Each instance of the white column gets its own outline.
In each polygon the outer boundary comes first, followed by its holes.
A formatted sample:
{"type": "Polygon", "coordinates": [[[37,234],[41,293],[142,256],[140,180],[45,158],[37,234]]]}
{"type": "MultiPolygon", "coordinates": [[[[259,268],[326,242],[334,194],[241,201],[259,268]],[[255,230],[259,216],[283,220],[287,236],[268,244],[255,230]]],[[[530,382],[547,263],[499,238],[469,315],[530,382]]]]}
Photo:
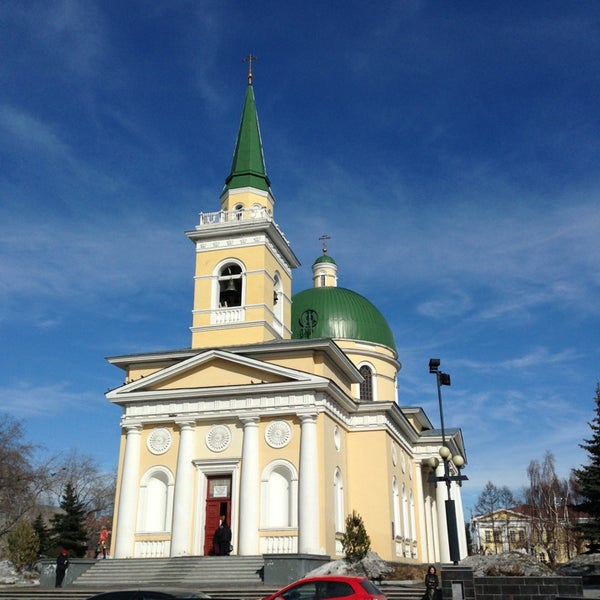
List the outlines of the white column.
{"type": "Polygon", "coordinates": [[[170,556],[182,556],[190,553],[192,522],[193,479],[194,469],[192,465],[194,444],[194,421],[177,423],[180,428],[179,444],[173,504],[173,515],[170,556]]]}
{"type": "Polygon", "coordinates": [[[139,473],[141,425],[127,425],[126,430],[126,437],[120,490],[114,554],[114,558],[133,558],[133,548],[139,486],[139,473]]]}
{"type": "Polygon", "coordinates": [[[433,509],[432,504],[432,499],[429,493],[427,493],[425,499],[425,509],[426,543],[423,554],[422,563],[431,563],[435,562],[435,551],[432,521],[432,513],[433,509]]]}
{"type": "Polygon", "coordinates": [[[301,430],[299,476],[299,508],[298,531],[298,549],[299,553],[316,554],[320,553],[319,540],[319,521],[320,517],[319,502],[318,473],[317,438],[316,414],[310,415],[299,415],[302,421],[301,430]]]}
{"type": "Polygon", "coordinates": [[[419,530],[417,538],[418,538],[418,549],[422,562],[428,562],[428,557],[427,540],[425,514],[425,494],[423,486],[423,474],[421,462],[416,464],[415,488],[417,493],[416,502],[418,513],[419,530]]]}
{"type": "MultiPolygon", "coordinates": [[[[441,481],[437,483],[436,490],[437,524],[440,560],[443,563],[449,563],[450,561],[448,533],[445,510],[445,501],[447,498],[447,488],[445,482],[441,481]]],[[[442,461],[436,470],[436,476],[440,477],[444,477],[444,466],[442,461]]]]}
{"type": "Polygon", "coordinates": [[[238,554],[243,555],[255,555],[259,553],[258,541],[259,519],[259,493],[258,418],[253,418],[242,419],[243,427],[243,436],[240,487],[240,503],[238,533],[238,554]]]}
{"type": "Polygon", "coordinates": [[[432,527],[432,539],[433,551],[430,558],[430,562],[441,563],[440,549],[439,529],[437,525],[437,503],[435,497],[432,492],[430,496],[431,511],[430,516],[432,527]]]}

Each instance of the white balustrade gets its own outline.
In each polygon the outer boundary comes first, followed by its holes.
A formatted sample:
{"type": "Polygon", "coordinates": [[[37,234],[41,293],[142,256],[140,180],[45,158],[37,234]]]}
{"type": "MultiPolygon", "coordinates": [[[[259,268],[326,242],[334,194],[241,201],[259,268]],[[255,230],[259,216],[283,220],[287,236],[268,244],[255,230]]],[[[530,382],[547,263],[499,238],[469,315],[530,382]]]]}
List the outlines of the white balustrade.
{"type": "Polygon", "coordinates": [[[200,221],[198,227],[202,227],[204,225],[212,225],[260,219],[272,220],[272,218],[268,211],[265,207],[253,207],[251,208],[245,208],[237,210],[227,211],[221,211],[206,213],[200,213],[200,221]]]}
{"type": "Polygon", "coordinates": [[[245,319],[245,309],[242,307],[221,307],[211,311],[211,324],[219,324],[217,325],[243,322],[245,319]]]}
{"type": "Polygon", "coordinates": [[[265,536],[260,538],[260,551],[264,554],[296,554],[298,551],[298,539],[297,535],[274,535],[272,536],[265,536]]]}
{"type": "Polygon", "coordinates": [[[170,554],[170,544],[169,540],[143,540],[135,542],[135,558],[157,558],[168,557],[170,554]]]}

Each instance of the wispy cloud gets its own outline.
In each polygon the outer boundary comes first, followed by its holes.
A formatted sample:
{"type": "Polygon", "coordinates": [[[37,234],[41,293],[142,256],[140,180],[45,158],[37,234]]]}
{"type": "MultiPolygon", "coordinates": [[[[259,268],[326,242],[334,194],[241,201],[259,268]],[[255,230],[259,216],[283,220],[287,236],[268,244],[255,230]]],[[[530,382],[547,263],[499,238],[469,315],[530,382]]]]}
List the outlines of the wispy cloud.
{"type": "MultiPolygon", "coordinates": [[[[29,311],[24,307],[39,306],[48,302],[61,302],[65,308],[70,304],[80,306],[83,298],[88,311],[115,297],[123,297],[143,289],[150,294],[154,273],[160,272],[160,286],[166,285],[174,289],[185,285],[189,276],[184,266],[191,261],[191,249],[179,231],[165,223],[161,225],[138,218],[116,220],[97,215],[89,221],[79,222],[60,218],[36,224],[35,235],[27,235],[28,223],[9,215],[4,218],[0,236],[0,250],[4,258],[0,263],[0,278],[5,282],[0,291],[4,322],[25,318],[29,311]]],[[[47,327],[53,322],[52,318],[41,317],[40,326],[47,327]]]]}
{"type": "MultiPolygon", "coordinates": [[[[307,204],[316,206],[324,198],[343,198],[343,205],[334,222],[323,224],[332,235],[332,254],[351,265],[353,279],[372,282],[384,271],[389,274],[384,283],[403,286],[430,281],[437,297],[422,301],[419,310],[426,315],[442,315],[475,312],[483,319],[498,318],[510,312],[529,311],[541,305],[554,304],[570,310],[575,306],[587,311],[599,311],[595,301],[600,285],[600,262],[597,258],[597,232],[600,228],[600,209],[593,197],[600,195],[600,190],[591,189],[584,200],[577,190],[570,197],[561,193],[553,199],[525,198],[517,205],[509,199],[510,211],[505,210],[505,197],[488,197],[461,205],[457,198],[445,198],[444,202],[453,207],[451,212],[430,210],[404,197],[390,202],[383,191],[394,189],[395,181],[378,182],[376,190],[365,188],[365,181],[335,165],[312,177],[313,190],[303,197],[307,204]],[[367,263],[352,260],[357,242],[366,247],[375,249],[367,263]],[[383,199],[379,205],[364,200],[374,194],[383,199]]],[[[308,209],[306,221],[313,220],[314,210],[308,209]]],[[[340,278],[350,276],[341,268],[340,278]]]]}
{"type": "Polygon", "coordinates": [[[4,131],[4,144],[11,141],[21,149],[30,152],[40,152],[56,159],[63,158],[69,154],[68,147],[61,139],[55,128],[30,114],[14,106],[5,104],[0,106],[0,126],[4,131]]]}
{"type": "Polygon", "coordinates": [[[18,419],[33,418],[42,419],[46,416],[54,415],[58,412],[63,415],[67,413],[78,413],[86,409],[85,407],[101,401],[101,397],[96,393],[89,390],[71,390],[71,382],[59,382],[40,385],[36,383],[23,382],[14,387],[6,386],[0,387],[0,401],[3,411],[18,419]]]}
{"type": "Polygon", "coordinates": [[[35,2],[19,5],[12,4],[10,12],[6,7],[5,15],[17,28],[25,28],[27,37],[35,40],[41,46],[38,50],[45,61],[55,61],[63,66],[63,71],[69,71],[77,76],[93,80],[98,71],[106,46],[104,17],[94,2],[81,3],[74,0],[57,0],[53,2],[35,2]]]}
{"type": "Polygon", "coordinates": [[[453,361],[455,365],[464,367],[482,372],[490,372],[500,370],[510,370],[549,365],[567,364],[580,359],[580,354],[571,349],[567,349],[560,352],[551,352],[548,348],[538,347],[528,353],[502,360],[496,361],[487,361],[458,358],[453,361]]]}

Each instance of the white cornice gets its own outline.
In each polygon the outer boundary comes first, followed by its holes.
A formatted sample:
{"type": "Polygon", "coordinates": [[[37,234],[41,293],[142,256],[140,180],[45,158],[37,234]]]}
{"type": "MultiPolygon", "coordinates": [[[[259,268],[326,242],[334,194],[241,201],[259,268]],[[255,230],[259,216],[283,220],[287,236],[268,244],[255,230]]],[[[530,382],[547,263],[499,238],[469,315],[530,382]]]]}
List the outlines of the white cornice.
{"type": "Polygon", "coordinates": [[[300,266],[300,262],[292,250],[288,242],[276,224],[272,219],[257,219],[255,220],[231,221],[204,225],[196,230],[192,231],[187,231],[186,234],[197,246],[208,242],[226,238],[226,242],[230,240],[248,238],[260,234],[268,237],[292,269],[300,266]]]}

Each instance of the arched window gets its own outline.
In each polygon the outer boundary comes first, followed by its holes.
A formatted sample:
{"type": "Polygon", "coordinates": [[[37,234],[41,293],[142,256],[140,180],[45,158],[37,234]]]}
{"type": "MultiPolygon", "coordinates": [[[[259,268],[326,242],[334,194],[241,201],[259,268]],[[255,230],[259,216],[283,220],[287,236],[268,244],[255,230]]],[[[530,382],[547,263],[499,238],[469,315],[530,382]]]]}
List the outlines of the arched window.
{"type": "Polygon", "coordinates": [[[234,216],[235,220],[242,220],[243,216],[244,206],[243,204],[236,204],[234,208],[234,216]]]}
{"type": "Polygon", "coordinates": [[[283,460],[278,460],[271,463],[265,468],[261,481],[261,527],[276,529],[297,527],[297,500],[298,479],[296,470],[290,462],[283,460]]]}
{"type": "Polygon", "coordinates": [[[417,538],[416,533],[415,509],[415,505],[413,492],[411,489],[409,496],[410,523],[410,536],[413,541],[416,541],[417,538]]]}
{"type": "Polygon", "coordinates": [[[334,475],[334,511],[335,529],[337,533],[344,533],[345,528],[344,492],[343,483],[341,472],[339,468],[336,468],[334,475]]]}
{"type": "Polygon", "coordinates": [[[219,293],[219,307],[238,307],[242,305],[242,291],[243,286],[242,269],[237,263],[228,263],[221,268],[218,275],[219,293]]]}
{"type": "Polygon", "coordinates": [[[393,500],[394,520],[394,537],[402,537],[402,524],[401,520],[400,499],[398,484],[397,478],[394,475],[392,483],[393,500]]]}
{"type": "Polygon", "coordinates": [[[360,400],[373,401],[373,374],[372,370],[369,366],[365,365],[360,367],[359,371],[363,378],[363,381],[360,385],[360,400]]]}
{"type": "Polygon", "coordinates": [[[170,530],[172,517],[174,480],[172,473],[164,467],[155,467],[147,472],[142,479],[140,488],[138,518],[138,532],[166,532],[170,530]]]}
{"type": "Polygon", "coordinates": [[[273,290],[273,312],[275,320],[274,325],[278,332],[282,334],[283,326],[283,309],[282,286],[280,278],[277,272],[274,277],[273,290]]]}
{"type": "Polygon", "coordinates": [[[405,526],[405,532],[404,537],[409,540],[411,537],[409,517],[408,500],[406,488],[405,484],[402,484],[402,514],[403,522],[405,526]]]}

